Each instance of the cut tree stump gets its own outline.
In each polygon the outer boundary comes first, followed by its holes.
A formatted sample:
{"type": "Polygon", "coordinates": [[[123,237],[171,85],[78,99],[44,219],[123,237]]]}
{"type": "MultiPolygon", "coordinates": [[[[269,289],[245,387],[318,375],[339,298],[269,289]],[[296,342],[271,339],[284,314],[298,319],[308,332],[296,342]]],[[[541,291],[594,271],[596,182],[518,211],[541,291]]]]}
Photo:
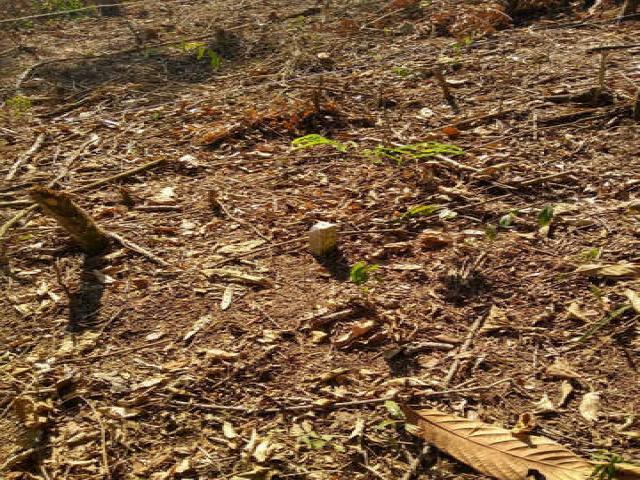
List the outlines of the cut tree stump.
{"type": "Polygon", "coordinates": [[[29,194],[32,199],[40,206],[45,214],[55,219],[58,224],[74,239],[87,254],[96,254],[105,249],[109,242],[109,237],[84,210],[77,206],[73,201],[71,196],[65,192],[57,191],[44,187],[34,187],[29,194]]]}
{"type": "Polygon", "coordinates": [[[121,0],[94,0],[93,3],[98,7],[99,11],[102,16],[121,16],[122,14],[121,8],[119,4],[121,0]]]}
{"type": "Polygon", "coordinates": [[[637,11],[640,4],[640,0],[625,0],[623,7],[619,16],[619,20],[622,21],[626,19],[625,17],[633,16],[637,11]]]}

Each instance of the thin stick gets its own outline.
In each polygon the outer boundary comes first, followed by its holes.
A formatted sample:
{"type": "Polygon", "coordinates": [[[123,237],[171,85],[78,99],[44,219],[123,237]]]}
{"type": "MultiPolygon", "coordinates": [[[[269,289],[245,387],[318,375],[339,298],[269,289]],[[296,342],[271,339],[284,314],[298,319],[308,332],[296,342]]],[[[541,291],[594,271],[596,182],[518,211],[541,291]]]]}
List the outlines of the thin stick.
{"type": "Polygon", "coordinates": [[[536,178],[529,180],[523,181],[518,183],[518,186],[529,186],[534,185],[565,176],[569,174],[575,173],[579,173],[579,171],[574,169],[575,170],[568,170],[545,176],[536,178]]]}
{"type": "MultiPolygon", "coordinates": [[[[361,400],[338,402],[326,405],[308,404],[285,406],[258,410],[245,407],[224,405],[208,403],[188,402],[184,401],[172,400],[171,403],[177,406],[182,406],[198,408],[205,410],[235,411],[239,412],[261,414],[272,414],[284,412],[321,410],[332,410],[344,407],[354,407],[367,405],[380,404],[395,398],[391,396],[361,400]]],[[[498,380],[491,384],[472,387],[450,389],[446,390],[417,393],[420,397],[425,398],[437,397],[452,393],[459,393],[491,389],[500,384],[510,382],[510,378],[498,380]]]]}
{"type": "Polygon", "coordinates": [[[124,247],[136,252],[158,264],[164,267],[171,267],[171,264],[168,263],[154,254],[144,248],[114,232],[106,232],[106,236],[111,238],[115,240],[120,243],[124,247]]]}
{"type": "Polygon", "coordinates": [[[433,74],[436,80],[443,92],[444,97],[447,102],[450,106],[455,114],[459,114],[460,110],[455,98],[451,92],[440,67],[435,67],[433,70],[433,74]]]}
{"type": "Polygon", "coordinates": [[[410,480],[417,472],[424,458],[428,456],[431,453],[432,449],[431,445],[425,444],[422,450],[419,454],[413,461],[410,465],[408,469],[400,480],[410,480]]]}
{"type": "Polygon", "coordinates": [[[17,213],[0,227],[0,241],[4,237],[9,230],[22,219],[29,215],[31,213],[35,211],[39,207],[35,204],[17,213]]]}
{"type": "Polygon", "coordinates": [[[445,386],[449,385],[451,381],[457,372],[461,362],[460,358],[460,354],[468,350],[476,334],[481,327],[484,323],[486,316],[482,315],[477,318],[472,325],[467,335],[463,344],[460,349],[443,382],[445,386]]]}
{"type": "Polygon", "coordinates": [[[143,171],[151,168],[166,161],[166,158],[160,158],[139,166],[112,176],[101,179],[79,187],[75,188],[69,191],[73,193],[86,191],[105,184],[131,176],[143,171]]]}
{"type": "Polygon", "coordinates": [[[625,49],[640,47],[640,43],[630,44],[608,45],[590,48],[587,50],[587,53],[593,53],[607,51],[625,49]]]}
{"type": "Polygon", "coordinates": [[[27,152],[18,158],[9,171],[5,178],[8,181],[13,179],[18,171],[25,162],[35,153],[41,148],[43,144],[46,137],[45,133],[41,133],[36,139],[32,146],[31,146],[27,152]]]}

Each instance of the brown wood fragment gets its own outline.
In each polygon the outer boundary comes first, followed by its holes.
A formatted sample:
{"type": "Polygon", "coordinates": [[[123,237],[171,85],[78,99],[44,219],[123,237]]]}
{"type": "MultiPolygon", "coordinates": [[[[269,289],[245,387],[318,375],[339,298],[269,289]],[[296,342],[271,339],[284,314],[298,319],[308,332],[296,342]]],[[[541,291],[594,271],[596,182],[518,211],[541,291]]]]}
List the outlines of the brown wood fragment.
{"type": "Polygon", "coordinates": [[[120,5],[120,0],[93,0],[93,3],[97,6],[102,16],[122,16],[122,11],[120,5]]]}
{"type": "Polygon", "coordinates": [[[437,67],[433,69],[433,75],[443,92],[444,97],[446,101],[449,105],[455,114],[461,113],[456,100],[449,87],[447,83],[441,68],[437,67]]]}
{"type": "Polygon", "coordinates": [[[44,213],[54,218],[59,225],[79,244],[83,251],[89,254],[95,254],[105,249],[109,242],[109,237],[95,222],[88,214],[74,203],[71,196],[67,193],[50,189],[45,187],[34,187],[29,194],[32,199],[40,206],[44,213]]]}

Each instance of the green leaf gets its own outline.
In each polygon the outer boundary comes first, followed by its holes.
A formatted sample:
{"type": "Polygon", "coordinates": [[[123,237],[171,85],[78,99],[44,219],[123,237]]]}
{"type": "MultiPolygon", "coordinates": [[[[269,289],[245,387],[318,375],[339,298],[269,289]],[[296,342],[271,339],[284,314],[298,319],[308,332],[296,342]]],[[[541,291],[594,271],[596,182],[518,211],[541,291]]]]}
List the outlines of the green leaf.
{"type": "Polygon", "coordinates": [[[370,277],[370,273],[378,269],[380,265],[370,265],[364,261],[360,261],[355,264],[351,267],[350,274],[350,279],[353,283],[357,285],[361,285],[367,282],[370,277]]]}
{"type": "Polygon", "coordinates": [[[375,426],[374,429],[379,430],[384,430],[386,427],[400,423],[400,421],[391,419],[386,419],[375,426]]]}
{"type": "Polygon", "coordinates": [[[292,141],[292,145],[295,150],[310,148],[322,145],[328,145],[333,147],[337,150],[344,153],[349,149],[347,145],[337,141],[329,139],[321,135],[317,134],[310,134],[302,137],[297,138],[292,141]]]}
{"type": "Polygon", "coordinates": [[[431,204],[429,205],[420,205],[408,208],[406,212],[400,217],[403,219],[405,219],[422,216],[432,216],[446,208],[442,205],[431,204]]]}
{"type": "Polygon", "coordinates": [[[401,408],[400,407],[396,402],[391,400],[388,400],[384,402],[384,406],[387,410],[393,419],[401,420],[405,418],[404,413],[403,413],[401,408]]]}
{"type": "Polygon", "coordinates": [[[509,212],[508,214],[504,215],[500,218],[498,223],[500,227],[505,228],[510,228],[512,225],[517,215],[513,212],[509,212]]]}
{"type": "Polygon", "coordinates": [[[495,240],[497,237],[497,233],[498,235],[497,229],[494,225],[488,224],[487,224],[485,228],[485,234],[489,240],[495,240]]]}
{"type": "Polygon", "coordinates": [[[551,223],[553,216],[554,210],[553,206],[548,205],[541,210],[538,215],[538,226],[542,228],[547,226],[551,223]]]}
{"type": "Polygon", "coordinates": [[[620,316],[626,312],[632,309],[632,307],[630,304],[626,304],[610,313],[591,325],[587,330],[578,340],[580,342],[584,342],[591,336],[603,328],[607,325],[612,321],[620,316]]]}
{"type": "Polygon", "coordinates": [[[439,213],[438,216],[443,220],[450,220],[458,216],[458,213],[454,211],[447,208],[443,208],[439,213]]]}
{"type": "Polygon", "coordinates": [[[438,155],[464,155],[464,151],[460,147],[453,145],[434,142],[420,142],[422,143],[411,144],[391,147],[380,145],[373,149],[365,150],[363,154],[376,160],[387,159],[395,161],[398,165],[402,165],[406,160],[417,160],[425,158],[432,158],[438,155]]]}

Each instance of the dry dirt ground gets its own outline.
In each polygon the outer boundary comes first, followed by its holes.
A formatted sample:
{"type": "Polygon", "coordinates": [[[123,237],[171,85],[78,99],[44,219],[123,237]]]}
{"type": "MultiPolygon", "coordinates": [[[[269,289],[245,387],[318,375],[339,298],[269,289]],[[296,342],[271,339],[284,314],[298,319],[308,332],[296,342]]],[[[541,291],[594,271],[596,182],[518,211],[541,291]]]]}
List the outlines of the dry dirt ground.
{"type": "MultiPolygon", "coordinates": [[[[536,413],[536,431],[588,458],[601,450],[637,460],[640,456],[640,328],[638,321],[640,206],[640,125],[633,117],[633,98],[640,84],[640,48],[613,49],[604,58],[590,47],[638,43],[640,22],[614,23],[614,9],[590,16],[578,6],[524,13],[511,23],[492,7],[403,2],[339,1],[320,7],[311,1],[166,1],[129,3],[124,19],[84,15],[0,23],[0,165],[1,283],[0,310],[0,477],[8,479],[228,479],[403,479],[422,447],[382,403],[386,397],[511,427],[522,413],[536,413]],[[103,255],[86,257],[54,222],[29,206],[28,189],[38,183],[66,190],[105,228],[148,250],[147,256],[115,242],[103,255]],[[317,260],[306,249],[307,229],[322,219],[340,225],[339,253],[317,260]],[[350,280],[349,267],[362,260],[379,267],[362,286],[350,280]],[[293,150],[293,139],[315,133],[342,143],[293,150]],[[422,158],[383,149],[423,143],[422,158]],[[434,66],[442,71],[453,101],[446,102],[434,66]],[[597,98],[579,93],[604,84],[597,98]],[[590,410],[584,398],[601,400],[590,410]]],[[[477,473],[443,454],[430,453],[412,478],[480,478],[477,473]]]]}

